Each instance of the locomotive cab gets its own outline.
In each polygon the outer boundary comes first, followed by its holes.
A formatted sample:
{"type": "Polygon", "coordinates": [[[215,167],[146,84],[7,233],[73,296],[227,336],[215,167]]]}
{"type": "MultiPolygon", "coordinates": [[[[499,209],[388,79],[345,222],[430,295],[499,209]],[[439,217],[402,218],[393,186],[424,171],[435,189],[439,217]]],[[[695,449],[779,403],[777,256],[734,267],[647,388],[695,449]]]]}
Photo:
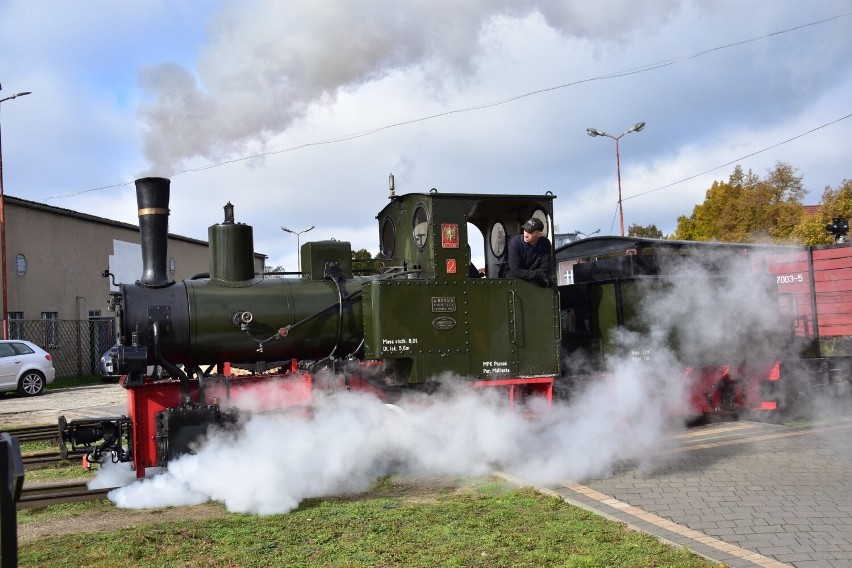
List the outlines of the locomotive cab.
{"type": "Polygon", "coordinates": [[[484,381],[511,378],[552,377],[558,373],[560,333],[558,300],[556,290],[508,276],[508,240],[522,232],[521,225],[533,215],[543,221],[547,235],[551,235],[553,194],[534,196],[441,193],[434,189],[428,193],[391,195],[389,204],[379,213],[380,249],[386,276],[362,284],[366,359],[383,360],[389,375],[400,385],[425,383],[447,372],[484,381]],[[484,248],[484,278],[471,277],[471,242],[484,248]]]}

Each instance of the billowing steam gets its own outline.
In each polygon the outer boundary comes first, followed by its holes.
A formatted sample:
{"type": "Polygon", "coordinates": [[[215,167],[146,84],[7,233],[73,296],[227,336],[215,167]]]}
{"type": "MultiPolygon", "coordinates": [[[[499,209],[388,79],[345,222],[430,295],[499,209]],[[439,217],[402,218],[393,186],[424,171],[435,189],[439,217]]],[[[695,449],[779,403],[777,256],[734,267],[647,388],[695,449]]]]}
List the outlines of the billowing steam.
{"type": "MultiPolygon", "coordinates": [[[[746,352],[760,352],[761,338],[775,338],[780,321],[774,314],[775,301],[768,289],[750,276],[749,266],[733,271],[729,277],[712,277],[696,267],[686,267],[666,286],[655,285],[636,324],[646,330],[620,333],[617,342],[625,357],[611,357],[604,374],[577,387],[573,400],[561,402],[532,420],[507,409],[506,400],[490,390],[473,393],[465,390],[400,402],[399,408],[389,407],[364,394],[342,392],[317,398],[309,416],[299,410],[281,414],[256,414],[238,431],[212,433],[196,454],[185,456],[170,465],[169,471],[111,492],[109,497],[121,507],[158,507],[218,500],[232,511],[267,514],[291,511],[305,498],[361,492],[379,477],[393,473],[453,477],[480,476],[496,467],[541,484],[606,476],[619,460],[651,461],[665,436],[682,425],[689,412],[683,368],[696,360],[705,365],[707,353],[719,358],[711,362],[738,364],[747,361],[746,352]]],[[[453,383],[454,377],[442,377],[444,385],[453,383]]]]}
{"type": "Polygon", "coordinates": [[[489,27],[500,18],[517,19],[537,17],[567,37],[600,37],[617,41],[637,29],[665,21],[680,3],[675,0],[641,0],[630,2],[630,11],[592,3],[540,0],[469,0],[464,2],[400,0],[391,4],[374,0],[351,2],[343,0],[253,0],[226,3],[209,28],[209,42],[201,48],[195,70],[171,62],[143,70],[140,82],[153,99],[140,108],[145,125],[143,147],[155,173],[173,172],[185,159],[198,156],[216,160],[236,152],[259,152],[270,138],[286,130],[296,120],[304,116],[310,105],[331,103],[339,93],[385,77],[394,72],[415,69],[424,72],[431,90],[445,82],[466,81],[476,73],[476,57],[483,49],[489,27]]]}

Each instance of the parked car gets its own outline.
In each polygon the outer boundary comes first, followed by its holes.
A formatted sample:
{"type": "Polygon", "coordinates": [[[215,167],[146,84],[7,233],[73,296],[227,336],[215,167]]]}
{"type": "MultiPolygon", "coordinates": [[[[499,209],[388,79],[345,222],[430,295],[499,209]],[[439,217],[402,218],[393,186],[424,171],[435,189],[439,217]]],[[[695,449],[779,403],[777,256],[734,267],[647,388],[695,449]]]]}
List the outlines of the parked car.
{"type": "Polygon", "coordinates": [[[33,396],[41,394],[46,386],[54,381],[55,373],[51,355],[40,347],[28,341],[18,340],[0,340],[0,392],[15,391],[22,395],[33,396]]]}

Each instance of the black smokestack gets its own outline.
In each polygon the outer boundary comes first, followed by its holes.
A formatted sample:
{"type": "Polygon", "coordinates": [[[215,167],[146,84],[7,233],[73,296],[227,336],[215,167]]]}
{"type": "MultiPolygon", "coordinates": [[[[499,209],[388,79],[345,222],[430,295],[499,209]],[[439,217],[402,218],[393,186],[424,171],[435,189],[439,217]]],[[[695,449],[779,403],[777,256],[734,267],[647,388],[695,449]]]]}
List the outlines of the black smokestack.
{"type": "Polygon", "coordinates": [[[136,187],[139,221],[143,266],[143,274],[137,284],[150,287],[161,287],[173,284],[173,280],[168,277],[166,272],[167,258],[167,243],[170,188],[170,180],[165,178],[150,177],[136,180],[136,187]]]}

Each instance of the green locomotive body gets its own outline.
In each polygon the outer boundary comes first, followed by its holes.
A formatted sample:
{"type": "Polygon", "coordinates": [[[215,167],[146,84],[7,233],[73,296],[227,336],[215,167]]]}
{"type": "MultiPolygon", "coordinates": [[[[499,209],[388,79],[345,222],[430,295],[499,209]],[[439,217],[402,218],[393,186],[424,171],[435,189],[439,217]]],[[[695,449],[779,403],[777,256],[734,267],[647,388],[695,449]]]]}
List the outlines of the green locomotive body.
{"type": "Polygon", "coordinates": [[[117,343],[102,359],[105,375],[119,375],[128,392],[129,417],[60,421],[63,447],[86,451],[93,461],[110,452],[118,461],[132,461],[139,477],[148,467],[161,466],[190,449],[209,426],[234,423],[248,400],[264,411],[309,403],[314,388],[362,388],[394,401],[408,390],[431,391],[449,382],[478,388],[493,387],[507,391],[511,406],[528,396],[541,395],[551,401],[554,380],[560,373],[560,313],[557,289],[508,276],[508,239],[522,233],[521,224],[536,216],[552,238],[553,195],[526,196],[429,192],[397,196],[391,187],[390,201],[378,214],[382,270],[370,276],[353,276],[351,244],[339,241],[306,242],[300,249],[302,272],[288,278],[254,275],[252,227],[234,221],[232,204],[225,205],[225,221],[209,228],[210,272],[176,284],[165,274],[169,179],[147,178],[136,181],[144,270],[139,282],[122,284],[111,300],[118,319],[117,343]],[[471,241],[484,247],[484,275],[471,271],[471,241]]]}

